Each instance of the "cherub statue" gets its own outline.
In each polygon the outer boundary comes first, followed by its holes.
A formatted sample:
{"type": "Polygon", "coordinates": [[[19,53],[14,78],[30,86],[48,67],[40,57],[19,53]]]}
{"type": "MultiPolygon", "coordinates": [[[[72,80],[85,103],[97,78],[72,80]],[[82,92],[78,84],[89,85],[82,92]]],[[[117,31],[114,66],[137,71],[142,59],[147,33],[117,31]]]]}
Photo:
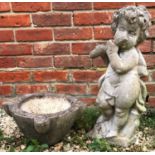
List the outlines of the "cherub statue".
{"type": "Polygon", "coordinates": [[[124,8],[123,8],[114,13],[113,18],[112,26],[111,26],[114,33],[114,39],[107,41],[107,45],[99,45],[90,53],[90,57],[93,58],[100,56],[106,61],[108,65],[106,73],[100,77],[99,81],[99,85],[100,89],[97,96],[96,103],[100,107],[102,111],[102,115],[98,119],[93,129],[90,133],[91,137],[105,138],[111,143],[123,146],[127,146],[135,141],[135,132],[139,125],[139,117],[142,112],[146,111],[145,103],[147,96],[147,91],[144,82],[139,78],[148,74],[147,70],[146,63],[141,52],[137,47],[137,45],[145,40],[148,35],[148,29],[151,24],[150,19],[150,15],[144,6],[129,6],[124,8]]]}

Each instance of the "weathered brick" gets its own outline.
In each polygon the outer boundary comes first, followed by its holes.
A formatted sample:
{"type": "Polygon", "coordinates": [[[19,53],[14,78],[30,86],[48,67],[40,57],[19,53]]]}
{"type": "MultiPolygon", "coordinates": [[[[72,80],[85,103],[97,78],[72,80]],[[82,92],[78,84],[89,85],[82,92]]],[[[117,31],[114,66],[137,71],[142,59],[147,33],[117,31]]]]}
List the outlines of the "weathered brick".
{"type": "Polygon", "coordinates": [[[45,44],[41,43],[39,44],[34,44],[34,54],[39,55],[61,55],[70,54],[70,48],[69,43],[43,43],[45,44]]]}
{"type": "Polygon", "coordinates": [[[57,92],[57,93],[64,94],[70,94],[75,95],[86,94],[86,85],[76,84],[59,84],[55,85],[57,92]]]}
{"type": "Polygon", "coordinates": [[[107,9],[118,9],[126,6],[133,5],[134,5],[134,2],[95,2],[94,5],[94,9],[98,10],[107,9]]]}
{"type": "Polygon", "coordinates": [[[106,39],[112,39],[113,38],[113,34],[111,28],[112,27],[95,27],[94,30],[94,38],[99,40],[106,39]]]}
{"type": "Polygon", "coordinates": [[[66,71],[56,70],[56,71],[54,70],[52,71],[37,71],[33,73],[33,75],[34,81],[39,82],[45,82],[54,81],[52,82],[61,81],[67,81],[68,79],[68,72],[66,71]]]}
{"type": "Polygon", "coordinates": [[[13,2],[12,5],[12,10],[15,12],[30,12],[45,11],[49,11],[51,10],[50,5],[50,3],[46,2],[34,2],[36,3],[32,2],[21,2],[23,3],[19,2],[13,2]]]}
{"type": "Polygon", "coordinates": [[[3,85],[1,86],[0,84],[0,95],[7,96],[13,95],[12,94],[12,86],[8,85],[3,85]]]}
{"type": "Polygon", "coordinates": [[[85,43],[72,43],[72,53],[74,54],[83,55],[87,54],[87,56],[90,52],[91,51],[95,48],[96,44],[97,43],[91,42],[93,43],[87,42],[85,43]]]}
{"type": "Polygon", "coordinates": [[[8,2],[0,2],[0,12],[5,12],[10,11],[10,7],[8,2]]]}
{"type": "Polygon", "coordinates": [[[16,71],[12,72],[0,72],[0,81],[3,82],[12,82],[10,83],[15,82],[26,82],[30,81],[30,72],[26,71],[20,71],[14,72],[16,71]]]}
{"type": "Polygon", "coordinates": [[[38,85],[34,84],[36,85],[23,84],[21,85],[16,85],[16,94],[20,94],[20,95],[32,93],[37,93],[46,92],[50,89],[49,88],[48,84],[36,84],[38,85]]]}
{"type": "Polygon", "coordinates": [[[104,73],[98,71],[90,70],[86,70],[84,71],[75,71],[71,74],[73,74],[73,78],[75,82],[97,82],[98,78],[104,73]]]}
{"type": "Polygon", "coordinates": [[[55,13],[49,14],[45,13],[47,14],[35,14],[32,16],[33,22],[34,25],[37,26],[44,26],[48,27],[55,26],[70,26],[71,24],[71,14],[55,13]]]}
{"type": "Polygon", "coordinates": [[[13,41],[14,39],[13,35],[13,31],[11,30],[2,30],[4,31],[0,31],[0,42],[2,42],[13,41]]]}
{"type": "Polygon", "coordinates": [[[140,52],[146,53],[151,52],[152,48],[151,50],[152,45],[151,44],[151,40],[147,40],[145,41],[138,46],[138,48],[142,51],[140,52]]]}
{"type": "Polygon", "coordinates": [[[3,56],[11,56],[15,55],[13,56],[20,55],[31,55],[32,53],[32,45],[30,44],[0,44],[0,55],[3,56]]]}
{"type": "Polygon", "coordinates": [[[59,67],[70,68],[74,68],[81,67],[79,68],[87,67],[91,67],[91,61],[89,57],[87,56],[55,56],[54,59],[54,63],[55,67],[59,67]]]}
{"type": "Polygon", "coordinates": [[[28,30],[17,30],[16,33],[16,37],[17,41],[41,41],[50,40],[54,39],[52,37],[52,31],[49,29],[30,29],[28,30]]]}
{"type": "Polygon", "coordinates": [[[28,15],[21,14],[19,15],[0,15],[0,27],[27,27],[31,25],[30,18],[30,16],[28,15]]]}
{"type": "Polygon", "coordinates": [[[51,57],[21,57],[17,58],[17,67],[24,67],[28,68],[27,67],[31,68],[46,67],[52,67],[53,65],[53,61],[51,57]]]}
{"type": "Polygon", "coordinates": [[[155,55],[144,55],[144,57],[146,61],[147,67],[150,68],[154,68],[155,66],[155,55]]]}
{"type": "Polygon", "coordinates": [[[112,21],[112,12],[91,12],[87,13],[75,13],[74,16],[74,24],[77,25],[81,26],[84,25],[93,25],[106,24],[110,24],[112,21]]]}
{"type": "Polygon", "coordinates": [[[55,40],[88,40],[92,38],[92,29],[90,28],[60,28],[62,29],[58,28],[60,29],[55,29],[54,32],[55,40]]]}
{"type": "Polygon", "coordinates": [[[16,67],[16,59],[15,58],[7,57],[1,57],[0,60],[0,68],[7,68],[16,67]]]}
{"type": "Polygon", "coordinates": [[[64,2],[66,3],[62,2],[53,2],[53,10],[57,10],[68,11],[83,10],[88,10],[92,9],[91,3],[87,2],[64,2]]]}

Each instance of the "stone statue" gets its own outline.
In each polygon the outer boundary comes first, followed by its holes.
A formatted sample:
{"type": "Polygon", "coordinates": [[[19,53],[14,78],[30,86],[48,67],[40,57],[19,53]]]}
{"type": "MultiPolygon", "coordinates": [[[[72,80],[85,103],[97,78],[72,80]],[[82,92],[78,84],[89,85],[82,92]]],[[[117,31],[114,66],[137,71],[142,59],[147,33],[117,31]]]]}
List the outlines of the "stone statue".
{"type": "Polygon", "coordinates": [[[148,29],[151,24],[150,19],[150,15],[144,6],[129,6],[119,10],[114,13],[113,17],[113,21],[111,26],[114,33],[114,39],[107,41],[107,45],[99,45],[90,53],[90,57],[93,58],[101,56],[104,61],[108,65],[106,73],[100,77],[99,81],[98,81],[100,89],[97,96],[96,103],[100,107],[102,111],[102,115],[98,119],[93,130],[89,133],[93,137],[102,138],[106,138],[110,143],[122,146],[128,146],[136,140],[135,137],[136,130],[139,125],[139,117],[142,112],[146,111],[145,103],[147,96],[147,91],[144,82],[139,78],[148,74],[147,70],[146,63],[141,52],[137,47],[137,45],[145,40],[148,35],[148,29]]]}

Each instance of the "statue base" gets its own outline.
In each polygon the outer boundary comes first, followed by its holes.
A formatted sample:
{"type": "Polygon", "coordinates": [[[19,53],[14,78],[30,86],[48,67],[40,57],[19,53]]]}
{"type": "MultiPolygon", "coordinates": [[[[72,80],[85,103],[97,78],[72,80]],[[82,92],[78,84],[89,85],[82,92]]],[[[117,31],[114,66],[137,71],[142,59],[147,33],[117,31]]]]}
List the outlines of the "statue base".
{"type": "MultiPolygon", "coordinates": [[[[137,139],[137,137],[135,133],[133,134],[126,134],[126,133],[126,129],[123,128],[117,135],[113,132],[111,130],[111,125],[109,121],[105,121],[105,122],[96,123],[96,124],[93,129],[94,130],[92,130],[88,133],[88,137],[89,136],[93,138],[97,138],[99,139],[103,138],[106,139],[109,143],[117,146],[127,147],[135,143],[137,139]]],[[[129,130],[127,130],[127,131],[131,131],[129,130]]],[[[135,127],[134,130],[135,132],[135,127]]]]}

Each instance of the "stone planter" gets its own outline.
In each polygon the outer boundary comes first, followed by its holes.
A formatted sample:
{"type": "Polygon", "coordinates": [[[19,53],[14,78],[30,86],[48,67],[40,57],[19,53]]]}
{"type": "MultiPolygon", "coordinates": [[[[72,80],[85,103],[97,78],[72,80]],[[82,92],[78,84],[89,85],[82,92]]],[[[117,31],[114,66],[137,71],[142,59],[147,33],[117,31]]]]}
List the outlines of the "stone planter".
{"type": "Polygon", "coordinates": [[[74,97],[72,96],[66,95],[62,95],[47,93],[40,93],[38,94],[30,94],[18,97],[14,100],[12,102],[8,102],[4,104],[4,108],[7,113],[14,118],[21,131],[22,131],[27,138],[32,138],[36,139],[40,142],[42,143],[46,143],[50,145],[52,145],[58,142],[68,133],[74,122],[81,113],[83,108],[83,104],[74,97]],[[70,103],[70,107],[66,110],[51,114],[36,114],[27,112],[22,110],[22,105],[27,101],[31,100],[35,98],[40,98],[38,99],[45,98],[45,97],[64,98],[70,103]]]}

